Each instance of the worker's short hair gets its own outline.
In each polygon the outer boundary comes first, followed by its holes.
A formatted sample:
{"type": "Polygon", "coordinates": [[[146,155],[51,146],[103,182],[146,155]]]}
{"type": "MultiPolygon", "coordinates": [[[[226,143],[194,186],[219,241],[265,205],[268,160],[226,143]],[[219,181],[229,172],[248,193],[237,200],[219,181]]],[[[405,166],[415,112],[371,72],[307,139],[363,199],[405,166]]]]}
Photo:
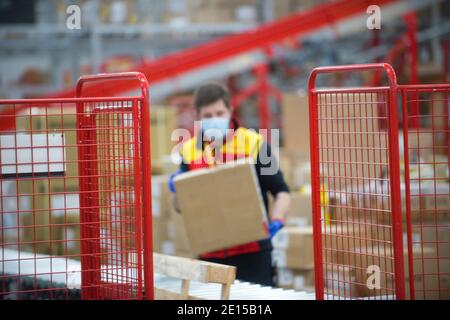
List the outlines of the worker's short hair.
{"type": "Polygon", "coordinates": [[[217,83],[209,83],[199,87],[194,93],[194,104],[198,113],[202,107],[209,105],[218,101],[222,100],[227,108],[230,108],[230,95],[229,91],[227,87],[221,84],[217,83]]]}

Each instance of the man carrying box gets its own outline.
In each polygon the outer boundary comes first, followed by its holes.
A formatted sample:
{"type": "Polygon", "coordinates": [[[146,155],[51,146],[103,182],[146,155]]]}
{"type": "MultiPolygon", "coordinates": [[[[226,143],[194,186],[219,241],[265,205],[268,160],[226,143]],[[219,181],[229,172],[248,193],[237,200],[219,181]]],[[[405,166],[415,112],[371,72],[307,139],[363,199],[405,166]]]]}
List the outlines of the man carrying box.
{"type": "Polygon", "coordinates": [[[183,143],[181,150],[182,162],[178,171],[171,176],[168,186],[174,195],[174,206],[179,212],[175,194],[174,177],[180,173],[203,168],[209,168],[228,161],[234,161],[241,158],[249,158],[254,160],[255,168],[265,207],[268,213],[268,191],[272,194],[275,199],[272,212],[272,216],[267,218],[269,222],[268,229],[270,236],[266,239],[240,245],[200,255],[200,258],[207,261],[236,266],[238,279],[264,285],[273,286],[273,272],[271,255],[272,247],[270,239],[284,226],[285,217],[289,207],[290,201],[289,190],[279,169],[275,158],[271,151],[270,145],[265,142],[263,136],[253,131],[239,126],[237,120],[232,117],[229,92],[223,85],[212,83],[198,88],[194,95],[194,102],[201,125],[197,135],[183,143]],[[265,170],[270,167],[276,170],[265,170]]]}

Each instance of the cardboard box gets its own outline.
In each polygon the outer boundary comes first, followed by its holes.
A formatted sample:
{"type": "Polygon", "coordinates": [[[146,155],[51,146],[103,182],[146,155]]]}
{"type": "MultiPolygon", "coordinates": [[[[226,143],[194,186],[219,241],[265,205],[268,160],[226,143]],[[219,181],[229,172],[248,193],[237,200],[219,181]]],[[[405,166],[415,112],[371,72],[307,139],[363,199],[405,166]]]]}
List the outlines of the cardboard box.
{"type": "Polygon", "coordinates": [[[310,184],[309,154],[298,150],[287,149],[282,147],[279,151],[279,166],[285,180],[291,190],[296,190],[300,187],[310,184]]]}
{"type": "Polygon", "coordinates": [[[281,150],[280,151],[280,155],[278,161],[279,167],[283,175],[283,177],[287,185],[292,189],[293,183],[293,175],[291,159],[287,156],[283,154],[281,150]]]}
{"type": "MultiPolygon", "coordinates": [[[[426,275],[420,274],[414,276],[414,291],[416,300],[450,300],[450,275],[426,275]]],[[[406,299],[410,299],[410,285],[408,279],[405,284],[406,299]]]]}
{"type": "Polygon", "coordinates": [[[306,269],[311,269],[314,265],[313,230],[312,232],[312,227],[293,227],[287,226],[281,230],[273,237],[272,241],[274,249],[272,256],[277,267],[285,268],[306,269]]]}
{"type": "MultiPolygon", "coordinates": [[[[361,296],[377,296],[389,294],[393,294],[395,286],[395,274],[393,257],[390,249],[381,247],[374,248],[361,248],[355,249],[359,254],[348,255],[349,263],[354,270],[355,276],[358,281],[361,296]],[[374,271],[373,267],[369,270],[370,266],[374,266],[379,267],[380,275],[380,288],[369,288],[366,283],[376,284],[370,278],[374,271]]],[[[442,257],[438,260],[435,248],[425,246],[422,248],[417,246],[413,248],[413,256],[414,280],[417,285],[415,289],[417,294],[423,298],[428,298],[437,297],[439,284],[440,281],[441,290],[445,293],[450,288],[449,284],[450,260],[442,257]],[[432,291],[427,293],[424,294],[425,291],[432,291]]],[[[408,254],[405,248],[404,253],[405,279],[407,283],[409,281],[408,262],[408,254]]]]}
{"type": "Polygon", "coordinates": [[[177,128],[176,115],[176,110],[172,108],[162,107],[152,107],[150,113],[151,139],[151,150],[152,172],[157,173],[161,173],[163,167],[165,166],[164,161],[164,157],[170,154],[176,142],[172,140],[172,133],[177,128]]]}
{"type": "Polygon", "coordinates": [[[170,213],[170,209],[169,205],[171,200],[170,192],[168,187],[169,175],[153,175],[151,179],[152,179],[152,217],[168,217],[170,213]]]}
{"type": "Polygon", "coordinates": [[[274,1],[274,14],[276,18],[281,18],[292,15],[297,12],[304,11],[311,9],[311,8],[327,1],[323,0],[284,0],[282,1],[274,1]]]}
{"type": "Polygon", "coordinates": [[[450,257],[450,220],[440,221],[436,224],[435,224],[412,225],[412,232],[418,235],[420,237],[415,242],[421,243],[426,246],[434,248],[438,251],[440,256],[445,257],[450,257]]]}
{"type": "Polygon", "coordinates": [[[337,264],[328,266],[323,270],[325,278],[324,283],[325,288],[324,293],[325,297],[329,300],[351,298],[355,298],[360,296],[359,287],[355,275],[354,270],[351,266],[345,265],[341,265],[337,264]]]}
{"type": "MultiPolygon", "coordinates": [[[[370,288],[366,284],[376,284],[367,278],[373,273],[364,274],[364,278],[360,276],[361,272],[355,272],[354,266],[338,265],[331,265],[323,272],[326,274],[325,289],[325,295],[330,294],[335,294],[334,299],[341,298],[362,298],[373,297],[379,299],[384,297],[390,299],[395,298],[395,284],[394,275],[381,272],[380,289],[370,288]]],[[[447,275],[440,276],[419,274],[414,277],[415,299],[422,300],[449,299],[448,289],[450,288],[450,277],[447,275]]],[[[410,299],[409,278],[405,278],[405,287],[406,299],[410,299]]]]}
{"type": "Polygon", "coordinates": [[[52,222],[52,217],[50,209],[50,199],[51,199],[47,183],[35,183],[34,187],[31,185],[23,185],[22,193],[29,194],[28,198],[29,204],[29,209],[19,213],[19,217],[21,232],[21,246],[27,251],[31,250],[37,253],[50,254],[50,225],[52,222]]]}
{"type": "Polygon", "coordinates": [[[80,219],[79,214],[68,214],[64,216],[57,216],[53,218],[52,232],[54,243],[53,255],[61,255],[65,256],[70,259],[74,259],[79,260],[80,258],[81,239],[80,234],[80,219]]]}
{"type": "Polygon", "coordinates": [[[450,198],[449,193],[442,193],[436,192],[436,194],[430,194],[422,196],[423,202],[423,208],[419,214],[414,215],[416,220],[420,219],[425,220],[436,221],[440,221],[445,220],[450,218],[450,198]]]}
{"type": "Polygon", "coordinates": [[[312,226],[286,226],[279,231],[272,239],[272,243],[274,247],[279,249],[298,248],[302,248],[306,245],[312,243],[313,235],[313,230],[312,226]]]}
{"type": "Polygon", "coordinates": [[[282,112],[282,136],[284,148],[299,151],[309,156],[309,141],[310,137],[309,132],[309,118],[308,97],[305,95],[301,95],[294,93],[288,93],[283,95],[282,112]]]}
{"type": "Polygon", "coordinates": [[[373,246],[382,246],[391,239],[391,229],[386,227],[373,225],[370,223],[348,223],[350,224],[334,225],[325,226],[322,233],[322,247],[323,259],[331,263],[350,265],[352,265],[349,261],[349,257],[353,251],[358,252],[355,248],[373,246]]]}
{"type": "MultiPolygon", "coordinates": [[[[31,197],[29,196],[29,192],[24,186],[30,186],[30,184],[24,184],[23,181],[5,179],[0,181],[1,194],[0,197],[0,212],[1,210],[0,219],[0,244],[6,248],[18,250],[19,239],[23,239],[24,230],[21,226],[22,218],[25,215],[29,215],[31,208],[31,197]]],[[[22,250],[27,249],[22,246],[22,250]]]]}
{"type": "Polygon", "coordinates": [[[66,194],[50,193],[47,181],[35,181],[35,194],[28,197],[29,206],[29,210],[24,210],[20,215],[21,238],[20,241],[24,244],[25,250],[31,250],[40,253],[56,255],[71,255],[79,259],[80,238],[79,211],[80,206],[79,202],[78,193],[66,194]]]}
{"type": "MultiPolygon", "coordinates": [[[[409,155],[410,157],[417,156],[419,150],[420,152],[420,156],[428,159],[429,160],[428,156],[431,152],[432,155],[432,149],[427,149],[433,146],[433,134],[430,129],[426,129],[416,130],[411,127],[408,131],[408,144],[410,152],[409,155]]],[[[399,148],[400,156],[404,157],[404,139],[403,135],[404,135],[403,131],[399,131],[399,148]]]]}
{"type": "Polygon", "coordinates": [[[239,21],[241,16],[238,11],[241,6],[248,6],[254,9],[257,3],[255,0],[236,0],[232,1],[222,0],[193,0],[191,1],[187,1],[187,11],[189,19],[191,23],[228,23],[236,21],[239,21]]]}
{"type": "Polygon", "coordinates": [[[286,268],[292,268],[303,269],[312,268],[314,264],[314,260],[313,247],[310,245],[306,245],[302,248],[295,248],[279,249],[277,248],[272,251],[272,258],[274,263],[277,267],[286,268]]]}
{"type": "Polygon", "coordinates": [[[306,226],[312,226],[312,205],[311,194],[304,194],[297,192],[291,192],[290,194],[291,198],[291,202],[289,211],[287,217],[287,225],[306,226]]]}
{"type": "Polygon", "coordinates": [[[308,161],[303,161],[305,162],[298,163],[293,169],[293,184],[294,188],[300,188],[311,185],[311,173],[310,162],[308,161]]]}
{"type": "MultiPolygon", "coordinates": [[[[347,223],[348,221],[361,220],[371,221],[374,223],[387,226],[392,224],[392,217],[389,193],[387,184],[381,185],[379,184],[370,183],[363,185],[353,186],[353,193],[349,190],[344,190],[335,193],[335,197],[332,201],[332,218],[334,223],[347,223]]],[[[448,184],[442,183],[428,183],[424,181],[420,185],[417,183],[411,183],[410,188],[410,199],[411,217],[414,224],[420,221],[442,221],[450,218],[450,205],[448,184]]],[[[402,213],[404,221],[406,221],[406,211],[405,184],[401,183],[401,191],[402,213]]]]}
{"type": "Polygon", "coordinates": [[[268,223],[254,166],[246,161],[232,162],[213,168],[196,170],[179,175],[174,179],[177,199],[183,216],[187,234],[193,252],[198,254],[226,248],[267,238],[268,234],[263,224],[268,223]]]}
{"type": "Polygon", "coordinates": [[[287,289],[293,289],[299,291],[303,290],[306,287],[314,287],[314,269],[309,269],[305,270],[285,268],[277,268],[277,286],[287,289]]]}
{"type": "MultiPolygon", "coordinates": [[[[413,160],[420,158],[424,162],[431,162],[438,157],[448,157],[448,150],[445,143],[445,128],[442,122],[447,117],[443,114],[436,113],[436,110],[445,110],[445,104],[443,103],[441,107],[437,108],[438,104],[434,104],[435,109],[434,118],[430,116],[424,116],[422,121],[430,123],[425,124],[426,127],[422,128],[419,130],[413,129],[409,129],[408,134],[409,158],[413,160]],[[431,123],[433,118],[434,124],[431,123]],[[431,128],[433,125],[434,129],[431,128]]],[[[399,145],[401,157],[404,157],[403,132],[399,130],[399,145]]],[[[445,101],[443,99],[439,102],[445,101]]],[[[424,164],[420,165],[424,167],[424,164]]]]}
{"type": "Polygon", "coordinates": [[[166,217],[153,217],[152,220],[152,231],[153,245],[153,249],[155,252],[162,253],[162,249],[164,241],[171,240],[170,235],[169,237],[170,227],[170,220],[166,217]]]}
{"type": "Polygon", "coordinates": [[[178,255],[186,256],[187,252],[193,255],[189,239],[187,233],[186,229],[183,215],[172,211],[171,218],[171,227],[173,231],[172,239],[174,240],[176,253],[178,255]]]}
{"type": "Polygon", "coordinates": [[[387,170],[388,154],[387,150],[388,140],[388,132],[380,124],[383,119],[378,113],[379,105],[376,94],[370,93],[363,93],[356,95],[336,94],[323,94],[318,96],[318,107],[322,113],[318,125],[322,133],[319,143],[322,153],[321,161],[328,164],[324,166],[322,175],[327,176],[327,185],[336,190],[346,189],[350,184],[365,183],[371,179],[378,179],[383,176],[383,170],[387,170]],[[339,159],[340,163],[333,163],[339,159]],[[348,179],[341,179],[343,175],[348,179]]]}
{"type": "MultiPolygon", "coordinates": [[[[450,213],[449,186],[445,183],[431,183],[428,181],[423,181],[420,185],[417,183],[412,183],[410,189],[411,195],[410,199],[411,209],[411,216],[413,224],[417,224],[424,221],[432,223],[450,220],[450,213]]],[[[403,199],[403,211],[406,212],[405,203],[403,199]]]]}

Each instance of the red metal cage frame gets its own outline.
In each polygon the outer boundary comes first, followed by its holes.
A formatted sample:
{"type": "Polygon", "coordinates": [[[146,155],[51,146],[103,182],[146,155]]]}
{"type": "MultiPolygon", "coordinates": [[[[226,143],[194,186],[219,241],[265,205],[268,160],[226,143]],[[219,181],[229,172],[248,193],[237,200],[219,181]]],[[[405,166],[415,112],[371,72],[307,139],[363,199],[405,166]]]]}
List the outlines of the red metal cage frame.
{"type": "MultiPolygon", "coordinates": [[[[21,192],[17,186],[16,196],[0,195],[3,204],[15,197],[30,196],[34,199],[32,209],[23,210],[18,208],[9,212],[2,206],[1,236],[2,256],[1,295],[19,298],[24,294],[37,298],[38,292],[45,292],[52,299],[56,292],[64,292],[66,299],[70,296],[68,288],[63,287],[39,289],[37,283],[40,276],[57,278],[52,270],[54,261],[65,261],[66,267],[58,274],[67,280],[72,271],[67,270],[68,259],[79,259],[80,290],[82,299],[153,299],[152,217],[151,198],[150,109],[147,78],[138,71],[112,74],[103,74],[81,77],[77,82],[76,98],[1,100],[0,104],[9,108],[27,110],[27,115],[17,115],[17,119],[24,117],[27,128],[17,128],[1,133],[12,135],[16,141],[14,145],[0,145],[1,155],[15,154],[16,163],[10,163],[9,168],[16,166],[16,172],[8,177],[17,185],[22,177],[17,170],[22,164],[18,150],[23,149],[32,154],[28,164],[33,168],[23,182],[32,185],[32,192],[21,192]],[[65,142],[63,157],[55,163],[66,168],[62,175],[55,178],[49,173],[43,176],[34,171],[33,155],[42,148],[32,144],[34,135],[45,134],[49,146],[49,135],[56,132],[67,139],[71,133],[76,139],[74,143],[65,142]],[[68,209],[63,209],[64,222],[53,223],[52,214],[57,211],[51,207],[35,207],[35,186],[44,186],[45,191],[41,195],[49,201],[53,194],[64,197],[64,206],[70,193],[69,180],[77,180],[79,202],[75,208],[79,215],[79,222],[68,222],[68,209]],[[103,96],[101,91],[97,91],[95,96],[85,95],[85,88],[94,85],[98,88],[106,87],[122,82],[139,89],[138,95],[120,97],[103,96]],[[79,228],[79,234],[73,242],[79,243],[79,252],[68,254],[68,240],[53,239],[55,230],[74,226],[79,228]],[[21,236],[25,229],[34,231],[26,255],[20,251],[25,246],[21,236]],[[30,137],[31,145],[26,147],[17,147],[18,135],[24,133],[30,137]],[[18,226],[5,227],[3,219],[8,213],[17,218],[18,226]],[[43,240],[36,241],[37,230],[44,230],[42,226],[49,230],[49,235],[43,240]],[[36,250],[40,244],[48,244],[50,255],[43,255],[36,250]],[[31,289],[20,289],[20,280],[26,278],[31,279],[31,289]],[[31,216],[32,223],[23,227],[21,217],[24,213],[31,216]],[[66,115],[76,119],[74,128],[67,128],[66,115]],[[76,150],[77,159],[69,159],[65,156],[69,149],[76,150]],[[45,215],[49,216],[43,225],[36,224],[36,217],[45,215]],[[17,281],[19,289],[12,291],[7,285],[8,281],[17,281]],[[63,254],[53,256],[58,243],[64,246],[63,254]],[[38,269],[39,263],[48,263],[50,270],[38,269]],[[5,249],[18,247],[17,251],[11,251],[9,258],[5,255],[5,249]],[[52,191],[53,183],[59,183],[62,190],[52,191]],[[127,169],[114,167],[120,162],[127,163],[127,169]],[[35,264],[27,273],[21,266],[35,264]],[[8,241],[7,233],[12,231],[15,238],[8,241]],[[71,165],[78,169],[69,173],[67,168],[71,165]],[[40,108],[39,114],[35,114],[32,108],[40,108]],[[41,119],[42,129],[35,126],[41,119]],[[106,231],[110,233],[106,236],[100,233],[106,231]],[[11,271],[12,266],[13,275],[5,273],[11,271]]],[[[51,148],[46,146],[47,154],[43,163],[49,172],[55,161],[51,162],[51,148]]],[[[8,168],[6,163],[2,168],[2,172],[8,168]]]]}
{"type": "Polygon", "coordinates": [[[318,67],[311,72],[308,85],[309,95],[311,168],[316,294],[317,299],[365,298],[354,292],[363,292],[371,298],[412,298],[446,298],[450,288],[444,281],[448,275],[447,265],[450,258],[446,254],[448,241],[440,236],[449,234],[450,229],[444,220],[450,209],[446,204],[440,205],[438,197],[449,197],[448,187],[439,193],[435,190],[445,184],[440,181],[449,181],[435,174],[440,163],[435,154],[445,149],[448,156],[448,96],[450,85],[398,85],[394,69],[387,63],[370,64],[318,67]],[[364,72],[368,71],[385,72],[388,80],[388,86],[348,88],[315,88],[317,75],[344,72],[364,72]],[[371,292],[366,286],[366,266],[381,265],[383,284],[371,292]],[[420,117],[431,122],[431,127],[418,133],[409,130],[408,123],[417,123],[420,117]],[[411,196],[413,166],[419,167],[418,178],[419,190],[411,196]],[[421,151],[433,158],[426,163],[422,159],[412,161],[409,155],[421,151]],[[421,175],[420,167],[427,163],[435,173],[431,178],[421,175]],[[418,143],[419,135],[431,133],[433,144],[418,143]],[[417,115],[418,103],[426,106],[432,111],[429,115],[417,115]],[[431,210],[415,204],[426,200],[431,201],[431,210]],[[424,252],[428,244],[437,251],[428,256],[424,252]],[[445,136],[441,146],[435,142],[437,134],[445,136]],[[423,186],[427,181],[434,192],[425,193],[423,186]],[[403,143],[404,159],[400,159],[399,142],[403,143]],[[420,233],[420,240],[414,239],[413,228],[420,233]],[[426,229],[436,229],[435,234],[424,234],[426,229]],[[413,146],[408,141],[408,136],[416,137],[413,146]],[[431,268],[427,261],[439,265],[436,269],[431,268]],[[333,198],[334,203],[326,203],[323,198],[333,198]],[[401,101],[401,123],[399,116],[398,101],[401,101]],[[419,287],[414,285],[418,277],[422,279],[419,287]],[[399,138],[399,123],[404,137],[399,138]],[[426,216],[428,211],[434,212],[432,218],[426,216]],[[329,217],[324,214],[325,210],[333,212],[329,217]],[[405,230],[406,247],[402,244],[405,230]],[[401,164],[404,164],[404,174],[401,174],[401,164]],[[405,215],[402,214],[402,203],[405,208],[405,215]],[[416,216],[412,217],[411,206],[416,216]],[[433,280],[436,286],[428,285],[433,280]]]}

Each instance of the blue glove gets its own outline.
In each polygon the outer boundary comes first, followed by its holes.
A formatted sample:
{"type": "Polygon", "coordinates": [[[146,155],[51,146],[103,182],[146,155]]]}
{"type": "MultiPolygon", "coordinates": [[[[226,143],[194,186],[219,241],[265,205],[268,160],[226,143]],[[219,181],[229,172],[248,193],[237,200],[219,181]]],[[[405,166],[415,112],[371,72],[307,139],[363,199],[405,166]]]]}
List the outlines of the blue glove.
{"type": "Polygon", "coordinates": [[[174,182],[174,178],[178,175],[184,172],[180,169],[177,170],[177,171],[170,175],[168,183],[168,185],[170,192],[174,193],[176,192],[174,182]]]}
{"type": "Polygon", "coordinates": [[[278,231],[284,227],[284,224],[282,220],[280,219],[273,219],[269,226],[270,238],[271,240],[273,237],[278,231]]]}

